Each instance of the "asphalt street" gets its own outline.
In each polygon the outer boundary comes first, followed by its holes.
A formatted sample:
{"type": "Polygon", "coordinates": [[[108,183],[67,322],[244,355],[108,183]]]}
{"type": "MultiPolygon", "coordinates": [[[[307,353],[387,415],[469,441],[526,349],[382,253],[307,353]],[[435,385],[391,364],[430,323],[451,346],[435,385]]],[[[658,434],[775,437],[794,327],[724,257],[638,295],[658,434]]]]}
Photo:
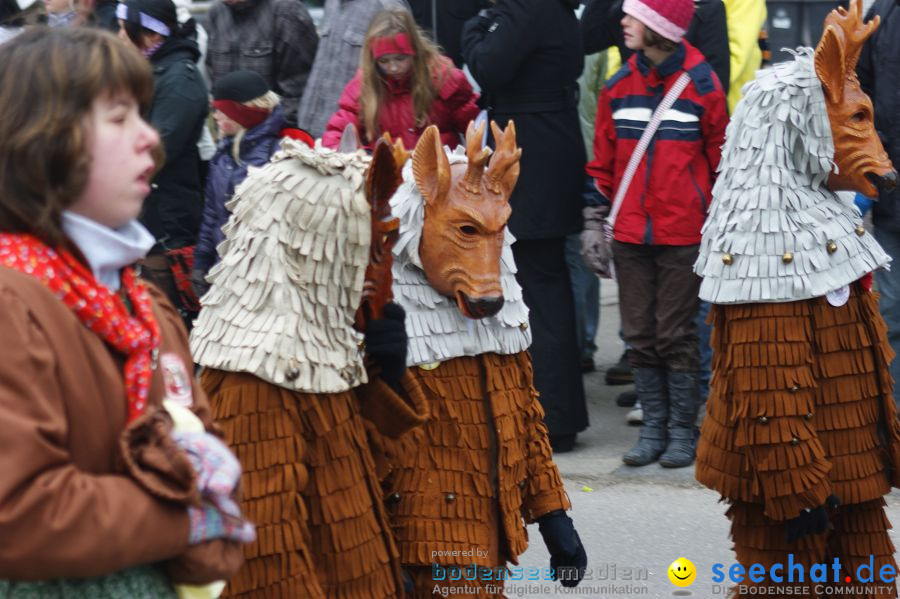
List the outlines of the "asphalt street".
{"type": "MultiPolygon", "coordinates": [[[[726,590],[713,584],[712,564],[721,563],[726,571],[735,560],[728,536],[728,522],[724,515],[726,508],[717,495],[694,481],[692,468],[669,470],[655,464],[640,468],[626,467],[620,457],[636,441],[638,429],[625,424],[627,409],[616,406],[614,398],[628,386],[607,386],[604,382],[604,369],[617,360],[623,349],[617,335],[619,322],[615,283],[603,281],[601,287],[601,323],[597,339],[599,348],[595,356],[596,372],[584,375],[591,427],[580,436],[574,452],[556,456],[556,461],[573,504],[572,516],[588,554],[590,578],[574,589],[566,589],[526,568],[548,568],[549,557],[536,526],[529,526],[530,547],[520,559],[522,580],[512,580],[506,583],[507,597],[557,598],[569,596],[611,598],[726,597],[726,590]],[[670,583],[667,570],[678,557],[686,557],[697,569],[696,579],[689,587],[679,588],[670,583]]],[[[888,516],[892,522],[900,522],[900,495],[896,492],[888,497],[888,516]]],[[[898,543],[897,535],[891,530],[895,547],[898,543]]]]}

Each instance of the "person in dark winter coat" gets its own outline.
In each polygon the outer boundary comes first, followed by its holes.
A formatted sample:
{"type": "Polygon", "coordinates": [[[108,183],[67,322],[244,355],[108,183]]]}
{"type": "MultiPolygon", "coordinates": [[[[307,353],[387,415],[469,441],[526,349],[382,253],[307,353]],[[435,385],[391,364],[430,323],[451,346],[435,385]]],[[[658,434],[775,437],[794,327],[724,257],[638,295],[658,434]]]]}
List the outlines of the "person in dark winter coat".
{"type": "MultiPolygon", "coordinates": [[[[863,91],[869,95],[873,102],[875,127],[895,168],[900,168],[900,0],[876,0],[866,15],[867,21],[877,15],[882,19],[880,25],[864,45],[856,68],[863,91]]],[[[873,220],[875,237],[887,253],[893,256],[900,256],[900,186],[890,191],[880,188],[878,201],[873,205],[873,220]]],[[[900,269],[896,268],[891,270],[881,269],[874,273],[880,295],[879,308],[888,327],[888,339],[895,352],[900,354],[900,269]]],[[[891,374],[895,381],[900,381],[900,360],[896,359],[891,363],[891,374]]],[[[894,400],[900,405],[900,385],[894,385],[894,400]]]]}
{"type": "Polygon", "coordinates": [[[369,147],[381,134],[388,133],[394,139],[400,138],[407,148],[413,148],[427,126],[434,124],[440,129],[442,143],[455,149],[468,125],[478,114],[477,97],[464,73],[453,66],[450,60],[440,55],[438,50],[420,31],[409,12],[404,9],[381,12],[375,16],[366,34],[360,70],[347,85],[339,102],[339,108],[328,122],[322,142],[325,147],[338,148],[342,132],[348,124],[355,125],[364,146],[369,147]]]}
{"type": "Polygon", "coordinates": [[[292,127],[296,124],[298,104],[306,86],[318,46],[318,38],[313,21],[301,0],[219,0],[210,7],[207,30],[209,35],[207,62],[210,77],[213,84],[221,77],[237,70],[251,70],[260,74],[272,90],[281,97],[287,121],[292,127]]]}
{"type": "Polygon", "coordinates": [[[229,214],[225,204],[232,196],[237,185],[245,179],[249,166],[263,166],[278,147],[284,125],[284,116],[279,97],[270,90],[262,77],[251,71],[238,71],[221,78],[213,88],[213,114],[222,137],[211,163],[207,181],[203,216],[194,258],[192,281],[196,295],[201,297],[209,287],[204,278],[211,267],[218,262],[217,245],[225,238],[221,228],[227,221],[229,214]]]}
{"type": "Polygon", "coordinates": [[[445,54],[451,58],[457,67],[462,67],[464,63],[462,55],[461,40],[462,29],[466,21],[475,16],[481,10],[491,6],[491,0],[409,0],[414,19],[421,28],[429,33],[445,54]]]}
{"type": "Polygon", "coordinates": [[[508,227],[518,241],[512,247],[518,269],[517,277],[530,311],[535,386],[539,391],[552,444],[557,452],[572,449],[576,434],[588,427],[588,422],[575,329],[574,303],[564,255],[565,235],[580,231],[585,155],[577,108],[577,81],[583,69],[584,58],[578,21],[574,11],[580,3],[576,0],[498,0],[496,4],[465,24],[462,42],[465,61],[484,93],[483,104],[495,122],[515,121],[518,142],[522,149],[521,174],[510,200],[512,212],[508,227]]]}
{"type": "MultiPolygon", "coordinates": [[[[158,285],[181,313],[189,328],[195,307],[185,300],[166,258],[166,252],[192,247],[196,244],[203,206],[203,193],[198,145],[209,109],[206,84],[196,64],[200,53],[196,42],[191,39],[196,28],[192,18],[183,24],[178,24],[176,8],[172,0],[128,0],[118,5],[116,14],[120,24],[119,37],[133,43],[150,62],[154,76],[154,92],[150,107],[149,120],[161,136],[165,154],[165,163],[153,179],[154,187],[144,204],[139,221],[156,237],[156,243],[142,263],[142,275],[158,285]]],[[[184,274],[185,284],[190,273],[189,268],[184,274]]]]}
{"type": "MultiPolygon", "coordinates": [[[[727,96],[730,78],[730,54],[725,3],[721,0],[696,0],[693,19],[684,38],[702,53],[717,75],[727,96]]],[[[581,18],[582,33],[584,37],[585,55],[599,52],[613,46],[618,48],[624,65],[634,52],[625,46],[621,21],[624,16],[622,0],[588,0],[581,18]]]]}

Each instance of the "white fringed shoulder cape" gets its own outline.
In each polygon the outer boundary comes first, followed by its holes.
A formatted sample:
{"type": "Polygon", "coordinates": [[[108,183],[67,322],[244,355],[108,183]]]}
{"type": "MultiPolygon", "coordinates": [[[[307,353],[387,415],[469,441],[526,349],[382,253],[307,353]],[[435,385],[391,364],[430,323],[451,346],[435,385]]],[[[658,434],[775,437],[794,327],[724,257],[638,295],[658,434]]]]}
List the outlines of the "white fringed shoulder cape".
{"type": "Polygon", "coordinates": [[[275,385],[300,392],[329,393],[343,392],[368,381],[357,342],[361,337],[351,326],[360,301],[371,240],[371,210],[364,194],[365,173],[371,159],[362,152],[343,154],[318,146],[314,149],[287,139],[268,164],[250,172],[227,206],[233,212],[223,230],[226,238],[217,248],[222,259],[207,275],[213,286],[202,299],[202,309],[191,336],[191,348],[197,364],[230,372],[248,372],[275,385]]]}
{"type": "Polygon", "coordinates": [[[812,49],[803,48],[789,61],[759,72],[756,79],[744,86],[743,95],[729,124],[710,211],[703,228],[700,252],[693,270],[703,278],[699,297],[712,303],[787,302],[823,296],[842,287],[879,268],[887,267],[891,259],[869,233],[863,231],[861,217],[853,204],[825,187],[833,166],[834,146],[822,88],[813,66],[812,49]]]}

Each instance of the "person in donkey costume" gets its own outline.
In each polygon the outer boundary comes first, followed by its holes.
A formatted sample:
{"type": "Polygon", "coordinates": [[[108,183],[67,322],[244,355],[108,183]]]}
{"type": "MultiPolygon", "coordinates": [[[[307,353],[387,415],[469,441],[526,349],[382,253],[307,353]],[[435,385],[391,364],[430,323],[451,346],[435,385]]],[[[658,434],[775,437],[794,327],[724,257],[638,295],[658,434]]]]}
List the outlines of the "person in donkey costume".
{"type": "Polygon", "coordinates": [[[390,244],[396,224],[383,209],[399,182],[394,150],[402,163],[404,152],[380,141],[371,160],[364,152],[344,153],[287,140],[266,166],[252,170],[228,205],[233,214],[224,228],[225,240],[219,247],[221,261],[208,272],[211,285],[190,340],[196,362],[205,367],[200,380],[210,396],[213,412],[247,469],[242,506],[258,526],[258,541],[246,548],[247,563],[225,590],[228,597],[269,599],[322,598],[389,599],[401,595],[403,586],[396,549],[385,516],[362,418],[370,418],[384,434],[395,436],[422,422],[426,415],[424,397],[405,367],[407,341],[400,307],[390,303],[390,244]],[[367,191],[381,209],[374,212],[367,200],[367,191]],[[360,348],[364,340],[370,364],[366,365],[360,348]],[[365,336],[353,328],[356,320],[365,336]]]}
{"type": "Polygon", "coordinates": [[[516,145],[515,129],[511,122],[505,131],[492,124],[497,152],[481,147],[485,125],[468,127],[465,147],[448,154],[442,145],[437,127],[428,127],[416,146],[413,160],[404,170],[404,182],[391,200],[392,211],[400,220],[400,236],[394,248],[394,296],[407,313],[406,329],[410,341],[407,365],[426,396],[431,417],[424,426],[393,440],[373,432],[370,436],[383,485],[385,501],[404,567],[414,581],[414,597],[429,597],[441,587],[441,568],[467,566],[480,569],[478,590],[466,597],[502,597],[506,569],[527,547],[526,523],[537,522],[551,556],[551,565],[566,586],[578,585],[588,559],[571,519],[564,512],[571,506],[553,459],[542,411],[533,383],[527,310],[514,275],[515,269],[506,222],[510,215],[508,198],[518,178],[520,150],[516,145]],[[434,564],[433,551],[461,557],[443,557],[434,564]]]}
{"type": "MultiPolygon", "coordinates": [[[[881,582],[876,575],[884,565],[897,569],[882,497],[900,482],[900,431],[888,368],[893,357],[871,285],[871,271],[888,266],[890,259],[863,226],[858,210],[834,191],[855,190],[874,197],[877,186],[894,186],[897,176],[875,132],[871,100],[861,91],[854,69],[862,45],[879,21],[862,22],[860,0],[854,0],[849,11],[837,9],[826,18],[824,33],[816,49],[801,48],[790,61],[761,72],[747,87],[727,130],[719,175],[695,270],[703,278],[699,296],[712,303],[714,366],[710,398],[698,448],[696,478],[720,493],[729,504],[728,514],[738,563],[787,564],[788,556],[803,567],[840,560],[839,584],[852,597],[896,596],[895,582],[881,582]],[[858,567],[873,564],[877,582],[858,587],[858,567]]],[[[754,596],[757,589],[749,588],[742,596],[754,596]]],[[[808,596],[820,596],[811,584],[808,596]]]]}

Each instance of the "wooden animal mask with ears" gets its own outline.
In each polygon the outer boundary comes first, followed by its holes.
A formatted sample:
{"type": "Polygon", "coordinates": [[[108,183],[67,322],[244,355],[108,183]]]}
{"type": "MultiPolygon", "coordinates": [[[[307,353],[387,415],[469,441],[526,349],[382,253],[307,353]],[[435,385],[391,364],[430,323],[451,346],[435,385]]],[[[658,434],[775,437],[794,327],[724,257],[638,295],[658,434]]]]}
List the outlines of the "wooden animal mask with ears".
{"type": "Polygon", "coordinates": [[[849,11],[839,6],[826,17],[824,33],[815,51],[814,59],[815,71],[822,84],[835,150],[834,161],[839,172],[829,175],[828,187],[833,190],[855,190],[874,198],[881,188],[889,189],[896,185],[897,175],[874,128],[873,103],[862,90],[855,69],[864,43],[880,24],[879,16],[865,24],[862,19],[862,0],[851,0],[849,11]]]}
{"type": "Polygon", "coordinates": [[[425,215],[419,253],[427,280],[436,291],[455,300],[460,311],[469,318],[481,318],[494,315],[501,309],[504,301],[500,279],[500,261],[506,225],[511,213],[509,198],[518,179],[521,149],[516,147],[516,131],[511,120],[504,131],[492,121],[491,127],[496,144],[496,152],[482,146],[485,123],[477,128],[470,123],[466,135],[466,154],[469,162],[451,165],[442,147],[438,129],[431,125],[417,142],[413,158],[413,171],[417,185],[425,200],[425,215]]]}

